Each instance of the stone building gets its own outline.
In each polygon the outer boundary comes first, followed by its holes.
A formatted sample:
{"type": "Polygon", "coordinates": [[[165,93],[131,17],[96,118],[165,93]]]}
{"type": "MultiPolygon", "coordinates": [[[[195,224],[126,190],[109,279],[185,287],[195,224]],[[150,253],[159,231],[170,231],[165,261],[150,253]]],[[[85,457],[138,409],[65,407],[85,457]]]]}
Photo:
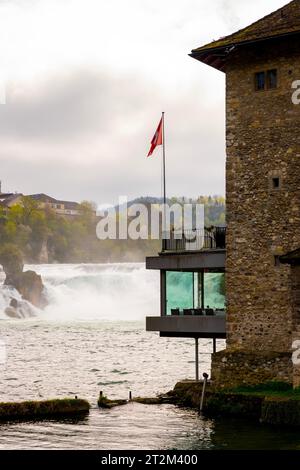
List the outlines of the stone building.
{"type": "Polygon", "coordinates": [[[226,74],[226,146],[227,150],[226,173],[227,228],[226,243],[226,279],[227,317],[226,322],[227,350],[213,355],[212,368],[212,377],[220,387],[245,383],[258,383],[272,380],[291,381],[299,375],[292,362],[292,343],[300,334],[300,271],[299,266],[300,222],[300,107],[292,98],[300,76],[300,0],[294,0],[287,5],[246,28],[231,35],[192,51],[192,57],[226,74]]]}

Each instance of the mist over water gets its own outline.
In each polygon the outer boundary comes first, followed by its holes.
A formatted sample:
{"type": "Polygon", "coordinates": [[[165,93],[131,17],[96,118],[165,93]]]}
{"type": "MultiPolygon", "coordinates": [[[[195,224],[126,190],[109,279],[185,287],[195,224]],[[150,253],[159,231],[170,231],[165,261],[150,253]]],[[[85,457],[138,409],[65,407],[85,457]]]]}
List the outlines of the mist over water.
{"type": "MultiPolygon", "coordinates": [[[[116,264],[66,264],[32,265],[25,266],[25,270],[33,270],[42,276],[48,305],[44,310],[38,310],[27,302],[21,299],[20,295],[13,289],[3,285],[0,291],[0,319],[7,319],[5,311],[13,297],[17,299],[20,306],[18,310],[21,318],[35,317],[40,319],[65,322],[74,321],[107,321],[111,322],[130,321],[144,321],[146,316],[156,316],[160,314],[160,301],[159,272],[145,269],[144,263],[118,263],[116,264]]],[[[192,273],[186,273],[183,277],[181,273],[172,273],[168,278],[169,306],[184,308],[192,303],[192,281],[189,277],[192,273]]],[[[218,274],[210,273],[205,279],[206,305],[221,307],[225,298],[219,293],[219,281],[218,274]]],[[[0,282],[4,280],[4,274],[0,272],[0,282]]]]}
{"type": "MultiPolygon", "coordinates": [[[[157,272],[146,271],[143,263],[127,263],[125,264],[101,264],[35,265],[25,266],[25,270],[32,269],[41,275],[45,286],[48,305],[43,311],[25,309],[21,317],[29,317],[33,315],[45,320],[68,321],[141,321],[147,316],[159,315],[159,276],[157,272]]],[[[19,294],[13,289],[2,287],[0,295],[0,319],[6,319],[5,309],[13,297],[21,300],[19,294]]]]}
{"type": "Polygon", "coordinates": [[[58,266],[53,265],[33,267],[43,278],[47,292],[49,305],[42,314],[43,318],[59,320],[102,321],[142,321],[148,315],[158,314],[159,301],[158,297],[159,293],[158,284],[159,278],[157,273],[146,272],[143,264],[118,264],[92,265],[73,265],[58,266]]]}

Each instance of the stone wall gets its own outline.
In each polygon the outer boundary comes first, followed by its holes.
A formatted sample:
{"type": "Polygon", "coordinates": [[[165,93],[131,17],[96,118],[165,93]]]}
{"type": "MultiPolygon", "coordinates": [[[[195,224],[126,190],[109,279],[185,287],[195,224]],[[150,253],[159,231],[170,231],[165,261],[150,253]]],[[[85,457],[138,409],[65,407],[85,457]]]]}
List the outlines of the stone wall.
{"type": "Polygon", "coordinates": [[[235,388],[241,385],[257,385],[266,383],[272,381],[284,382],[292,384],[293,380],[293,367],[291,353],[272,353],[258,354],[247,352],[233,352],[226,350],[212,355],[212,383],[216,388],[221,389],[235,388]]]}
{"type": "MultiPolygon", "coordinates": [[[[292,104],[292,82],[300,79],[300,41],[293,39],[282,39],[267,43],[236,48],[226,69],[227,87],[227,225],[227,307],[228,317],[227,326],[229,351],[237,349],[243,352],[273,353],[291,351],[292,335],[295,328],[295,317],[293,313],[291,282],[291,267],[279,264],[276,257],[300,247],[300,107],[292,104]],[[278,69],[278,89],[255,91],[254,76],[256,72],[278,69]],[[280,177],[280,187],[275,190],[272,185],[272,177],[280,177]]],[[[282,367],[278,366],[276,360],[269,364],[275,379],[285,369],[287,362],[281,357],[282,367]]],[[[226,368],[214,358],[213,364],[215,376],[219,376],[221,371],[229,378],[226,368]]],[[[263,365],[265,359],[258,359],[258,368],[266,378],[272,376],[263,365]]],[[[255,360],[244,371],[251,381],[255,374],[255,360]]],[[[230,370],[238,369],[243,374],[243,365],[235,361],[230,370]]]]}
{"type": "MultiPolygon", "coordinates": [[[[295,352],[300,349],[300,266],[294,264],[291,268],[291,276],[292,296],[292,300],[294,320],[296,325],[295,329],[293,333],[293,343],[297,341],[295,349],[293,348],[295,352]]],[[[293,384],[294,388],[300,387],[300,365],[295,362],[293,368],[293,384]]],[[[300,353],[296,353],[296,359],[298,363],[300,357],[300,353]]]]}
{"type": "Polygon", "coordinates": [[[300,387],[300,366],[298,365],[294,365],[293,368],[293,386],[295,389],[300,387]]]}
{"type": "Polygon", "coordinates": [[[300,265],[296,265],[291,267],[291,281],[292,295],[292,299],[293,315],[296,326],[298,329],[300,326],[300,265]]]}

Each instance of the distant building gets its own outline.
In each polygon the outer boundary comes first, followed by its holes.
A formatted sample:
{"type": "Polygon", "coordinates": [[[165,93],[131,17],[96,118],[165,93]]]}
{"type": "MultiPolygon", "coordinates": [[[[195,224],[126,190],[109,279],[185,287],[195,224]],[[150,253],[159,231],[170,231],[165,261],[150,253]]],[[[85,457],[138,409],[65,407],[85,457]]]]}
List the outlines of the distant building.
{"type": "Polygon", "coordinates": [[[42,193],[38,194],[28,195],[31,199],[36,201],[41,209],[46,209],[48,208],[54,211],[58,215],[67,216],[71,217],[74,216],[78,216],[80,213],[80,204],[76,202],[70,201],[66,201],[58,200],[52,197],[42,193]]]}
{"type": "Polygon", "coordinates": [[[26,196],[20,193],[2,193],[0,190],[0,206],[7,210],[15,205],[20,204],[22,205],[22,199],[27,197],[37,202],[40,209],[50,209],[54,211],[57,215],[68,217],[77,217],[80,213],[80,204],[76,202],[72,201],[68,201],[58,200],[52,197],[42,193],[40,194],[26,195],[26,196]]]}

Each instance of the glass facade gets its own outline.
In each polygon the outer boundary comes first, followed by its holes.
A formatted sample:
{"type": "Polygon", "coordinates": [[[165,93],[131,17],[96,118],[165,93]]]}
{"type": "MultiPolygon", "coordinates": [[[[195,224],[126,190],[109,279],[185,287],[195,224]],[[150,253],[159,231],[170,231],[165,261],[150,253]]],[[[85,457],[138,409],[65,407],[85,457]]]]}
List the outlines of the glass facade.
{"type": "Polygon", "coordinates": [[[168,271],[166,274],[166,311],[167,315],[171,315],[173,309],[182,312],[186,309],[208,308],[216,310],[217,309],[225,309],[225,273],[207,273],[168,271]]]}
{"type": "Polygon", "coordinates": [[[194,308],[194,274],[189,272],[166,272],[166,287],[167,315],[171,314],[172,309],[178,309],[182,310],[185,309],[194,308]]]}
{"type": "Polygon", "coordinates": [[[204,308],[223,309],[225,308],[225,273],[204,273],[204,308]]]}

